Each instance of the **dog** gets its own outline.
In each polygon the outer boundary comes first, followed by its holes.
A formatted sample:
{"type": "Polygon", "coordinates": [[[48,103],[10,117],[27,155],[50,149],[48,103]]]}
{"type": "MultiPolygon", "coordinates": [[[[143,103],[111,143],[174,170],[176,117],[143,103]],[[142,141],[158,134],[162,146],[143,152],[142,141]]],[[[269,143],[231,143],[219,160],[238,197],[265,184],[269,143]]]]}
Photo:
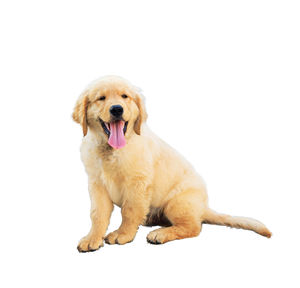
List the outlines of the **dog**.
{"type": "Polygon", "coordinates": [[[90,215],[92,224],[90,231],[79,243],[77,249],[81,252],[95,251],[104,245],[104,241],[109,244],[123,244],[133,241],[140,225],[153,226],[162,226],[147,235],[147,242],[154,244],[162,244],[173,240],[198,236],[203,223],[222,225],[251,230],[263,236],[270,238],[272,233],[260,222],[251,218],[235,217],[218,213],[209,208],[206,188],[202,179],[188,162],[178,153],[153,133],[146,125],[147,115],[144,99],[140,89],[121,77],[113,76],[106,76],[91,83],[80,96],[75,106],[72,116],[75,122],[79,123],[82,127],[84,137],[81,146],[81,157],[88,175],[88,184],[91,203],[91,211],[90,215]],[[116,231],[106,234],[114,204],[121,207],[122,223],[116,231]]]}

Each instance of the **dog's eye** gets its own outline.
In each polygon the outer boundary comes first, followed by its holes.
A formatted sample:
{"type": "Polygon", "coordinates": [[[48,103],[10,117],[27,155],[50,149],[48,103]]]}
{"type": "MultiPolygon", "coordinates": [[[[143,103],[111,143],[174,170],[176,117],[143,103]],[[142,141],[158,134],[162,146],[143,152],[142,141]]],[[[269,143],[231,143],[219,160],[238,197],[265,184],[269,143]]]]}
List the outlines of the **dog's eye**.
{"type": "Polygon", "coordinates": [[[125,93],[124,95],[123,93],[122,98],[128,98],[128,97],[125,93]]]}
{"type": "Polygon", "coordinates": [[[106,99],[106,97],[105,96],[101,96],[98,100],[102,101],[106,99]]]}

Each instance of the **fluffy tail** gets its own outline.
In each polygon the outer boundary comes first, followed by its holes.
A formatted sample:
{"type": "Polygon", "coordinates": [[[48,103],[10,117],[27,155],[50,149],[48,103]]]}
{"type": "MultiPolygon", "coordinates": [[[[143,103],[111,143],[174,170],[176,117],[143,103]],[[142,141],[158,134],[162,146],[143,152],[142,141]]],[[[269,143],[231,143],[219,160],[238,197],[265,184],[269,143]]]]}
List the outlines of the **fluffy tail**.
{"type": "Polygon", "coordinates": [[[210,209],[207,209],[204,214],[203,217],[203,223],[222,225],[231,227],[244,229],[249,230],[251,230],[263,236],[270,238],[272,234],[266,227],[265,225],[257,220],[251,218],[243,217],[236,217],[228,215],[222,214],[220,214],[210,209]]]}

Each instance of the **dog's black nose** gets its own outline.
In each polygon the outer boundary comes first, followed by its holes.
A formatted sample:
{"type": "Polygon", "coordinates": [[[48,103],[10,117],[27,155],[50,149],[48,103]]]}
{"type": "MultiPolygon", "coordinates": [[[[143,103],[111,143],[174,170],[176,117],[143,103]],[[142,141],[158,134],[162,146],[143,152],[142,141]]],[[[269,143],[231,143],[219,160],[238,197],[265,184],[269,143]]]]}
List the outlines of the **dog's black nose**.
{"type": "Polygon", "coordinates": [[[115,116],[113,117],[118,117],[122,116],[123,112],[123,107],[120,105],[114,105],[110,107],[110,111],[111,115],[115,116]]]}

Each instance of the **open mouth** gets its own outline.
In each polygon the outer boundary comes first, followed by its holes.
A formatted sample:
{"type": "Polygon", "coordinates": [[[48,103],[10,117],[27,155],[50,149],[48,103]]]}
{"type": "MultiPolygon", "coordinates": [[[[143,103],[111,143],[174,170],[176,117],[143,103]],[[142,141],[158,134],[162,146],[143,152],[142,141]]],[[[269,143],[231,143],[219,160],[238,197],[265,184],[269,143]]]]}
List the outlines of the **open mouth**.
{"type": "Polygon", "coordinates": [[[128,122],[128,121],[119,120],[110,122],[104,122],[100,117],[99,119],[100,123],[105,133],[108,137],[109,138],[108,143],[110,146],[116,149],[120,149],[126,145],[125,134],[127,130],[128,122]]]}

